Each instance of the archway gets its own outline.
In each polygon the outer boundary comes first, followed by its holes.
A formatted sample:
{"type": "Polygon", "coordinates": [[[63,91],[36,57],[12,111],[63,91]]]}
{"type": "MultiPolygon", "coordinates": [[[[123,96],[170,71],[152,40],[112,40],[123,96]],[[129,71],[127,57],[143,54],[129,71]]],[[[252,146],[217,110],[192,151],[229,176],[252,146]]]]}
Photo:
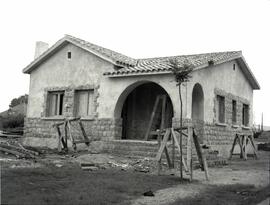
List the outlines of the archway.
{"type": "Polygon", "coordinates": [[[192,120],[199,121],[204,121],[204,95],[202,87],[199,83],[196,83],[193,88],[192,95],[192,120]]]}
{"type": "Polygon", "coordinates": [[[192,120],[195,130],[196,134],[200,137],[199,138],[200,143],[203,143],[204,135],[204,95],[202,87],[199,83],[196,83],[193,88],[192,95],[192,120]]]}
{"type": "MultiPolygon", "coordinates": [[[[115,117],[117,118],[122,117],[122,139],[130,139],[143,140],[150,120],[154,105],[156,99],[158,95],[167,95],[166,102],[165,123],[165,127],[171,127],[172,123],[173,112],[173,108],[171,100],[169,96],[165,90],[161,86],[157,84],[152,82],[144,81],[145,82],[140,82],[130,86],[122,93],[118,100],[115,110],[115,117]],[[121,114],[119,117],[120,111],[121,109],[121,114]]],[[[160,127],[161,119],[161,104],[160,102],[157,110],[152,127],[152,130],[158,129],[160,127]]]]}

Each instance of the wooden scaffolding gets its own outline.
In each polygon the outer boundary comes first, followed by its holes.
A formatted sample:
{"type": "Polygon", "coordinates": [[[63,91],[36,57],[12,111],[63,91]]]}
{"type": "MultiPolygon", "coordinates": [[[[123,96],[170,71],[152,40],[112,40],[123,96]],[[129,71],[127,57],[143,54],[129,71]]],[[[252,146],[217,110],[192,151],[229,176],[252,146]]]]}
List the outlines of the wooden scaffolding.
{"type": "Polygon", "coordinates": [[[67,119],[66,119],[62,122],[56,123],[53,125],[55,128],[57,132],[58,138],[58,150],[59,152],[63,151],[67,152],[68,150],[68,138],[69,138],[72,144],[72,146],[75,152],[77,149],[77,144],[85,143],[88,147],[90,145],[90,141],[86,134],[84,127],[80,119],[81,118],[69,118],[67,119]],[[76,136],[75,136],[73,131],[76,131],[76,136]],[[76,127],[79,126],[79,129],[76,127]],[[74,123],[76,124],[71,124],[74,123]],[[62,132],[60,131],[63,130],[62,132]]]}

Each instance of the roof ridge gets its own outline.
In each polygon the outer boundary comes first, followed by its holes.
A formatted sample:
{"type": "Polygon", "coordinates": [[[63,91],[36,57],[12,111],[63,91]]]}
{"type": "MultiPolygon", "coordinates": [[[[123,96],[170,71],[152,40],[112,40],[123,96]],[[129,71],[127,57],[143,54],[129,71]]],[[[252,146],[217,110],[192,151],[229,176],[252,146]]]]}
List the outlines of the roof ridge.
{"type": "Polygon", "coordinates": [[[67,34],[65,34],[65,38],[69,40],[74,40],[81,44],[89,47],[90,45],[90,49],[91,49],[104,55],[109,58],[112,57],[115,62],[120,64],[135,65],[137,61],[133,58],[116,51],[98,45],[74,36],[67,34]]]}
{"type": "Polygon", "coordinates": [[[145,58],[139,58],[136,60],[148,60],[157,59],[168,58],[183,57],[187,57],[194,56],[203,55],[216,54],[220,54],[225,53],[223,54],[230,53],[241,54],[242,56],[242,51],[240,50],[236,51],[224,51],[214,52],[200,53],[194,54],[182,55],[166,56],[155,57],[145,58]]]}

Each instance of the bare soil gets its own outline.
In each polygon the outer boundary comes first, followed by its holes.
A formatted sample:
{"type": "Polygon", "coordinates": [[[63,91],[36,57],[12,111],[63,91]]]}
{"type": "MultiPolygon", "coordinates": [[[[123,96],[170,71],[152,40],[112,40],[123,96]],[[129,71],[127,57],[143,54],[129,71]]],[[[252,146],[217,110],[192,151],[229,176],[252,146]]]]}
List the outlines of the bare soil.
{"type": "Polygon", "coordinates": [[[113,156],[102,154],[95,154],[81,153],[65,155],[61,156],[54,153],[48,153],[35,160],[31,160],[17,159],[11,156],[1,153],[0,157],[1,169],[1,204],[115,204],[211,204],[256,204],[269,198],[270,189],[269,182],[269,152],[264,151],[260,151],[258,161],[250,157],[246,162],[236,157],[226,166],[218,168],[210,168],[210,181],[205,180],[204,173],[199,170],[195,170],[194,175],[194,181],[190,183],[186,180],[180,181],[178,170],[165,171],[162,176],[157,176],[154,170],[148,168],[144,174],[146,165],[140,170],[135,167],[139,164],[144,164],[140,160],[113,156]],[[94,171],[82,170],[80,166],[81,162],[92,163],[96,165],[94,171]],[[143,196],[143,193],[151,190],[155,194],[151,197],[143,196]]]}

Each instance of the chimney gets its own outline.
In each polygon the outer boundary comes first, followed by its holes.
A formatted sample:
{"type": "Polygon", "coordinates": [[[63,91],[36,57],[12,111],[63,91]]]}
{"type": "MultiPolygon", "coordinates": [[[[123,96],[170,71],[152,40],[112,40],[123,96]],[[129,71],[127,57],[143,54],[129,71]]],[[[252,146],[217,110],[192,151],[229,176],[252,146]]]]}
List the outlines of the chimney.
{"type": "Polygon", "coordinates": [[[37,41],[36,44],[35,50],[35,54],[34,58],[36,59],[38,57],[43,53],[49,48],[49,44],[41,41],[37,41]]]}

